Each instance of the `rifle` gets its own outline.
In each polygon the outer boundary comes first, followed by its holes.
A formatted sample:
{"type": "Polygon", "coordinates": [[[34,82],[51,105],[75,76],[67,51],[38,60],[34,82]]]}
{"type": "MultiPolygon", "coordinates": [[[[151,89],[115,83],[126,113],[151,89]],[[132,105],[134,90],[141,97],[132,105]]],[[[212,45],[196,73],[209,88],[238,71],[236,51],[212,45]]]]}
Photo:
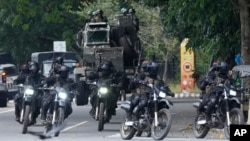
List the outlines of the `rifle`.
{"type": "Polygon", "coordinates": [[[139,42],[139,46],[141,47],[140,52],[138,58],[138,60],[137,65],[135,69],[135,73],[139,73],[140,71],[141,59],[143,50],[142,52],[142,48],[140,44],[140,40],[139,42]]]}

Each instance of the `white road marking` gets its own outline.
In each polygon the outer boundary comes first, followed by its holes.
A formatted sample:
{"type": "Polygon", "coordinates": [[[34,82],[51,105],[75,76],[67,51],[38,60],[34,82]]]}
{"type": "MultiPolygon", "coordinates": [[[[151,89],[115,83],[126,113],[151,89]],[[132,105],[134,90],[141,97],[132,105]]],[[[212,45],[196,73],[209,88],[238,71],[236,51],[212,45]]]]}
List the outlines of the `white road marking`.
{"type": "Polygon", "coordinates": [[[64,132],[71,129],[79,126],[88,122],[89,121],[84,121],[82,122],[77,124],[66,128],[61,131],[64,132]]]}
{"type": "MultiPolygon", "coordinates": [[[[172,141],[199,141],[202,139],[193,138],[182,138],[184,137],[180,138],[182,137],[178,138],[171,137],[167,137],[163,140],[172,141]]],[[[152,137],[137,137],[135,136],[131,139],[142,140],[152,140],[152,137]]],[[[212,138],[210,139],[203,139],[201,140],[204,141],[227,141],[227,139],[218,139],[212,138]]],[[[116,133],[118,134],[114,134],[106,137],[113,138],[121,138],[120,133],[116,133]]]]}
{"type": "Polygon", "coordinates": [[[0,115],[1,114],[14,111],[14,109],[9,109],[11,110],[0,111],[0,115]]]}

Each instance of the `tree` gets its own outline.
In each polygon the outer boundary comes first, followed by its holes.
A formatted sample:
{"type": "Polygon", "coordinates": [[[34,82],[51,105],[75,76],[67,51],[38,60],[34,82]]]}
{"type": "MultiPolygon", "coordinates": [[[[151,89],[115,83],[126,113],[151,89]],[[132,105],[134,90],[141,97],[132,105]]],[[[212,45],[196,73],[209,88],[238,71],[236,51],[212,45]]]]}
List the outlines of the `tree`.
{"type": "MultiPolygon", "coordinates": [[[[241,52],[243,60],[243,64],[250,65],[250,15],[249,0],[222,0],[218,1],[214,0],[198,0],[200,1],[192,0],[169,0],[165,12],[167,12],[165,20],[165,24],[169,34],[169,36],[179,37],[180,39],[186,37],[191,38],[190,42],[189,47],[198,48],[205,48],[204,51],[213,54],[218,58],[222,57],[224,59],[228,61],[234,61],[234,57],[236,53],[241,52]]],[[[246,88],[248,88],[250,84],[250,81],[244,81],[246,82],[242,85],[246,88]]],[[[248,124],[250,124],[250,118],[248,119],[248,124]]],[[[250,111],[249,112],[248,117],[250,117],[250,111]]]]}
{"type": "Polygon", "coordinates": [[[163,18],[168,36],[172,36],[177,37],[181,40],[185,38],[190,38],[190,41],[187,47],[191,47],[195,49],[201,48],[205,53],[210,54],[214,54],[218,59],[222,59],[228,61],[226,62],[231,62],[231,66],[234,65],[232,61],[236,53],[240,51],[240,30],[239,11],[227,0],[222,0],[218,1],[214,0],[201,0],[197,1],[193,0],[169,0],[167,6],[164,10],[165,14],[165,18],[163,18]]]}
{"type": "Polygon", "coordinates": [[[51,1],[43,0],[38,1],[30,0],[2,0],[0,4],[0,28],[1,32],[0,37],[1,42],[0,43],[1,50],[7,52],[11,52],[17,62],[27,61],[30,57],[31,52],[45,51],[49,51],[53,49],[53,41],[60,40],[65,40],[67,43],[68,51],[75,42],[74,36],[78,29],[80,25],[80,17],[71,11],[75,11],[81,6],[78,0],[66,0],[62,1],[58,0],[51,1]]]}

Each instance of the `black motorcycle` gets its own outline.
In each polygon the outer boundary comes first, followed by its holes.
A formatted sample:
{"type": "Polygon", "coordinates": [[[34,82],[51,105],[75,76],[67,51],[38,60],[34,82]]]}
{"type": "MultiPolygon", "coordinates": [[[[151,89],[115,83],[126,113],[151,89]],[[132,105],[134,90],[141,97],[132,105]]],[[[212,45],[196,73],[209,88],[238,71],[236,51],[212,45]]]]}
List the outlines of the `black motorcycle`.
{"type": "Polygon", "coordinates": [[[216,102],[215,106],[212,110],[210,118],[206,117],[209,116],[206,114],[207,106],[200,107],[200,102],[193,103],[193,107],[197,108],[197,114],[194,120],[192,129],[194,134],[196,138],[204,138],[208,133],[211,128],[223,129],[224,127],[224,133],[226,138],[229,139],[230,137],[230,125],[233,124],[244,124],[244,117],[243,112],[240,108],[241,103],[237,95],[239,93],[243,90],[234,88],[228,81],[225,81],[225,83],[216,84],[216,85],[212,87],[212,92],[217,94],[218,100],[218,102],[216,102]]]}
{"type": "Polygon", "coordinates": [[[91,82],[88,82],[88,84],[94,86],[96,91],[95,94],[97,94],[95,104],[95,110],[94,119],[98,121],[98,131],[102,131],[104,128],[104,124],[109,122],[112,116],[111,110],[115,107],[113,107],[114,97],[116,95],[113,90],[114,87],[116,87],[115,83],[114,85],[112,79],[99,79],[91,82]]]}
{"type": "Polygon", "coordinates": [[[23,94],[21,109],[20,119],[20,123],[23,124],[22,133],[25,134],[27,133],[28,127],[29,126],[33,115],[32,113],[34,112],[35,108],[35,91],[33,87],[34,86],[28,85],[19,84],[18,86],[17,84],[18,90],[19,88],[19,93],[23,94]]]}
{"type": "MultiPolygon", "coordinates": [[[[170,105],[174,104],[165,97],[168,95],[173,96],[173,93],[171,93],[165,89],[161,87],[157,87],[156,85],[149,84],[143,83],[145,82],[140,82],[140,85],[143,85],[149,88],[150,88],[149,97],[147,104],[143,109],[139,111],[139,114],[135,114],[133,112],[130,121],[126,115],[125,120],[121,125],[120,131],[121,137],[122,139],[127,140],[132,139],[133,137],[136,133],[137,131],[137,136],[141,136],[142,132],[146,132],[148,137],[149,136],[153,136],[151,137],[156,140],[161,140],[165,138],[170,130],[172,122],[172,116],[170,112],[170,105]]],[[[131,104],[130,101],[125,101],[125,102],[121,104],[121,108],[125,110],[127,112],[129,112],[131,108],[131,104]]]]}
{"type": "MultiPolygon", "coordinates": [[[[67,103],[70,102],[70,99],[68,95],[68,92],[62,87],[56,86],[58,87],[41,88],[44,92],[45,95],[51,95],[52,98],[50,99],[52,104],[50,105],[48,110],[47,113],[45,125],[45,132],[49,132],[52,128],[55,128],[63,124],[65,118],[65,114],[67,103]]],[[[55,136],[59,136],[60,131],[59,133],[59,131],[55,133],[55,136]]]]}

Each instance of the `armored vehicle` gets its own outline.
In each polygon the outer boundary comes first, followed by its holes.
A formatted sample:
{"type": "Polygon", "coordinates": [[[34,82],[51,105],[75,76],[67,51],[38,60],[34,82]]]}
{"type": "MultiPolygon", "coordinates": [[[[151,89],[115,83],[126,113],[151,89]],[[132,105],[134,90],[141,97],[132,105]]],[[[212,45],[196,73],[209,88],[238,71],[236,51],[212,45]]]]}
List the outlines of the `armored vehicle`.
{"type": "Polygon", "coordinates": [[[76,97],[76,105],[86,105],[88,101],[88,96],[89,92],[88,86],[86,83],[86,76],[91,70],[95,70],[99,63],[103,60],[107,60],[112,61],[116,70],[118,71],[125,72],[129,76],[134,74],[135,70],[135,65],[140,59],[142,52],[142,48],[140,44],[140,40],[137,35],[137,31],[134,24],[133,20],[135,19],[134,15],[127,14],[129,15],[120,15],[116,16],[112,24],[105,22],[92,22],[86,23],[84,28],[78,32],[77,37],[77,45],[81,48],[82,52],[82,67],[76,68],[75,71],[76,77],[81,83],[82,93],[76,97]]]}

